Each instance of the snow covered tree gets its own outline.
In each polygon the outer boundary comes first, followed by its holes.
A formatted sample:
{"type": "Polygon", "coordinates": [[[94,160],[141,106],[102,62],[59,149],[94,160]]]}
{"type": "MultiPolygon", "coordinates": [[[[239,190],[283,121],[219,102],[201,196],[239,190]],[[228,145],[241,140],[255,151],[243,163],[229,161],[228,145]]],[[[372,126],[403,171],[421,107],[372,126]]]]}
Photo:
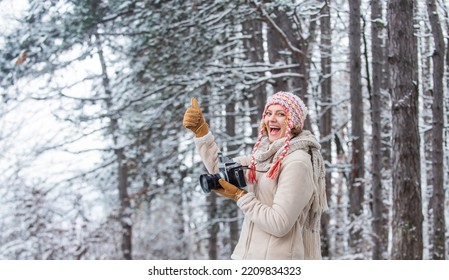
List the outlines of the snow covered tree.
{"type": "Polygon", "coordinates": [[[432,238],[431,243],[432,252],[431,259],[446,259],[446,243],[445,234],[446,230],[445,215],[445,203],[443,151],[443,137],[444,115],[443,113],[444,95],[443,83],[444,79],[444,69],[445,47],[444,38],[438,12],[436,0],[426,0],[428,15],[433,37],[434,45],[434,50],[432,55],[433,71],[433,85],[432,120],[433,118],[432,127],[432,196],[430,202],[431,215],[432,219],[432,227],[428,230],[433,231],[430,235],[432,238]]]}
{"type": "Polygon", "coordinates": [[[390,64],[392,92],[392,117],[393,164],[395,172],[393,174],[393,221],[392,225],[393,235],[392,259],[422,259],[423,249],[422,225],[423,221],[421,187],[420,146],[418,127],[418,106],[417,45],[414,33],[414,1],[402,1],[392,0],[388,2],[389,42],[389,49],[388,60],[390,64]]]}
{"type": "Polygon", "coordinates": [[[373,232],[373,259],[383,259],[387,258],[387,244],[383,241],[388,239],[388,209],[385,202],[388,198],[387,184],[383,180],[382,172],[388,171],[388,165],[384,165],[382,150],[386,150],[383,143],[383,137],[384,131],[382,126],[383,120],[383,116],[389,111],[384,102],[387,90],[385,83],[385,55],[385,26],[384,22],[382,1],[371,1],[371,47],[372,59],[371,63],[372,73],[372,91],[370,95],[372,130],[372,138],[371,142],[372,148],[371,171],[372,183],[372,210],[373,220],[372,224],[373,232]]]}
{"type": "MultiPolygon", "coordinates": [[[[448,169],[446,88],[448,59],[440,34],[447,34],[449,18],[446,5],[441,1],[359,0],[271,1],[141,1],[53,1],[30,1],[20,16],[2,23],[0,66],[0,259],[228,259],[237,240],[242,217],[236,206],[212,194],[203,194],[197,177],[205,172],[194,147],[192,135],[182,127],[183,114],[192,97],[197,97],[221,149],[229,156],[249,154],[259,131],[259,125],[266,98],[277,90],[293,91],[306,101],[309,108],[306,128],[312,130],[320,141],[327,171],[326,176],[329,211],[323,216],[322,233],[323,257],[331,259],[374,258],[447,258],[444,218],[448,216],[444,186],[448,169]],[[418,116],[418,95],[427,92],[425,108],[418,116]],[[390,225],[393,229],[393,240],[387,238],[390,225]],[[422,205],[430,210],[423,220],[422,205]],[[422,141],[423,131],[428,131],[429,140],[422,141]],[[428,192],[421,198],[420,186],[428,192]]],[[[2,0],[0,7],[14,1],[2,0]]]]}
{"type": "Polygon", "coordinates": [[[349,212],[351,224],[349,243],[355,255],[363,252],[363,234],[362,219],[365,184],[365,175],[364,122],[363,97],[361,79],[361,25],[360,21],[361,17],[361,1],[356,0],[349,1],[350,11],[349,36],[350,56],[350,89],[351,111],[351,142],[352,170],[350,180],[349,192],[350,200],[349,212]]]}

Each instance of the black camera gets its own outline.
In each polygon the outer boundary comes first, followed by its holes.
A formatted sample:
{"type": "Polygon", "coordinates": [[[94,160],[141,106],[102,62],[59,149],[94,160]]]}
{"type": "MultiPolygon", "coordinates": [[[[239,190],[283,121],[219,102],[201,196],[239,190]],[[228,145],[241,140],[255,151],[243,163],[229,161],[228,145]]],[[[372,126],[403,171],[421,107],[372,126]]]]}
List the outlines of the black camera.
{"type": "Polygon", "coordinates": [[[210,190],[221,188],[221,187],[218,181],[221,177],[222,178],[237,187],[242,188],[246,186],[246,184],[243,171],[244,167],[237,163],[230,160],[226,157],[221,154],[223,153],[218,153],[219,159],[219,173],[215,174],[204,174],[200,175],[200,182],[202,190],[206,193],[212,192],[210,190]]]}

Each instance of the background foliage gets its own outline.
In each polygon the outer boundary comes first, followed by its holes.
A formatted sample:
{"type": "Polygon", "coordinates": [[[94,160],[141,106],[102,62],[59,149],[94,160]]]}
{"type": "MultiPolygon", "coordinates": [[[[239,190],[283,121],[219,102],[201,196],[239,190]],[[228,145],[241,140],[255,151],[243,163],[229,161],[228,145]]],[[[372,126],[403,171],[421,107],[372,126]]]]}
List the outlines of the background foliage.
{"type": "Polygon", "coordinates": [[[393,215],[402,205],[393,198],[393,174],[402,174],[393,158],[409,158],[393,149],[393,132],[401,132],[401,126],[392,121],[398,101],[414,108],[420,143],[400,141],[418,152],[420,179],[416,182],[423,213],[420,258],[447,258],[447,217],[448,153],[447,44],[449,20],[447,1],[413,0],[411,21],[416,41],[416,81],[417,95],[406,95],[402,101],[393,99],[396,85],[390,79],[393,75],[392,48],[401,48],[389,42],[388,15],[393,16],[395,1],[354,1],[334,0],[274,1],[178,0],[158,1],[75,1],[63,0],[3,1],[0,68],[0,259],[228,259],[236,242],[242,215],[233,204],[214,195],[204,195],[199,188],[198,177],[205,171],[195,151],[192,135],[182,127],[182,116],[192,97],[198,98],[217,141],[227,155],[249,154],[257,135],[259,120],[266,97],[279,90],[293,91],[307,102],[309,111],[307,127],[320,139],[326,161],[329,211],[323,218],[323,257],[330,259],[397,259],[393,215]],[[435,128],[440,122],[442,145],[433,144],[435,128]],[[437,48],[435,32],[436,25],[441,28],[442,48],[437,48]],[[416,105],[407,103],[407,96],[416,96],[420,101],[416,105]],[[436,103],[440,106],[441,117],[432,109],[436,103]],[[438,61],[444,62],[443,70],[434,68],[438,61]],[[432,166],[438,157],[442,164],[432,166]],[[427,14],[439,16],[432,20],[427,14]],[[444,87],[436,88],[439,80],[444,87]]]}

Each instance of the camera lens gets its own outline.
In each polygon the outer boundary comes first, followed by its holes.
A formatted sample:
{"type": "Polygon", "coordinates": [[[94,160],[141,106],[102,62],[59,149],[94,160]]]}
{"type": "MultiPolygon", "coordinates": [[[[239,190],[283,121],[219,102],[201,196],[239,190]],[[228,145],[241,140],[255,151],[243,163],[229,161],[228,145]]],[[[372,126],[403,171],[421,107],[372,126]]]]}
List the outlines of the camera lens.
{"type": "Polygon", "coordinates": [[[218,181],[220,178],[219,174],[202,174],[204,175],[200,175],[200,184],[202,189],[204,193],[208,193],[212,191],[211,190],[221,187],[218,182],[218,181]]]}

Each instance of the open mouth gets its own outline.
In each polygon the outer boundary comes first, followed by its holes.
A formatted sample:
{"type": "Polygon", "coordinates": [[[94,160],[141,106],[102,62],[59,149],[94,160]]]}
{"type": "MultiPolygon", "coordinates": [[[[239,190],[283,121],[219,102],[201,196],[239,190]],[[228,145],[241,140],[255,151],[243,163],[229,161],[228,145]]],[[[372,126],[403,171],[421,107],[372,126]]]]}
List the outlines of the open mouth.
{"type": "Polygon", "coordinates": [[[277,135],[279,134],[281,129],[279,128],[281,127],[270,127],[269,129],[270,135],[277,135]]]}

